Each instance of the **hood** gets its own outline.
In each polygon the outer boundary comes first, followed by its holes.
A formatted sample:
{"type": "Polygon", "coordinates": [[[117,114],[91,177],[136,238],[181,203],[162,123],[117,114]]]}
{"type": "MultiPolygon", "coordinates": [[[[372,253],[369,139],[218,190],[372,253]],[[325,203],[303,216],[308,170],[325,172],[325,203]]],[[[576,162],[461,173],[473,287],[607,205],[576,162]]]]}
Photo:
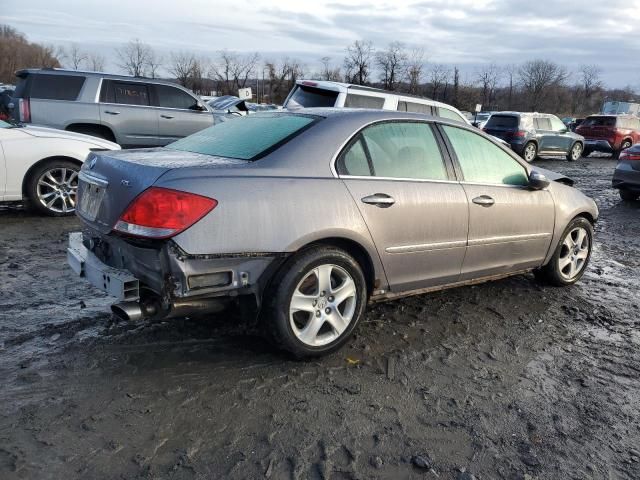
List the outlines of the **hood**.
{"type": "Polygon", "coordinates": [[[536,166],[531,165],[531,169],[545,175],[546,178],[551,181],[555,181],[569,186],[573,186],[575,182],[571,178],[553,171],[549,170],[536,166]]]}
{"type": "Polygon", "coordinates": [[[35,137],[48,138],[55,138],[66,139],[89,143],[95,146],[109,150],[119,150],[120,146],[117,144],[104,139],[83,134],[62,130],[39,126],[25,125],[20,130],[35,137]]]}

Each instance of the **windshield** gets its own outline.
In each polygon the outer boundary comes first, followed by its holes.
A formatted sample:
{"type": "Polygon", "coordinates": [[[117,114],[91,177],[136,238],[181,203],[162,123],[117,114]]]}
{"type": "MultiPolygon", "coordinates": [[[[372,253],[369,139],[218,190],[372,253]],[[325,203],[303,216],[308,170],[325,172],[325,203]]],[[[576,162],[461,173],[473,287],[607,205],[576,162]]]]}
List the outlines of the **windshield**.
{"type": "Polygon", "coordinates": [[[306,86],[297,85],[295,88],[293,93],[284,107],[291,109],[317,107],[334,107],[338,96],[338,92],[334,91],[306,86]]]}
{"type": "Polygon", "coordinates": [[[514,116],[501,115],[497,115],[493,114],[489,119],[487,123],[485,128],[501,128],[514,129],[518,128],[518,117],[514,116]]]}
{"type": "Polygon", "coordinates": [[[582,124],[583,126],[588,127],[597,126],[612,127],[616,127],[616,117],[588,117],[582,124]]]}
{"type": "Polygon", "coordinates": [[[250,116],[246,116],[227,122],[220,123],[170,144],[166,148],[203,154],[245,160],[256,160],[280,147],[307,128],[311,127],[321,117],[280,113],[257,113],[250,116]]]}

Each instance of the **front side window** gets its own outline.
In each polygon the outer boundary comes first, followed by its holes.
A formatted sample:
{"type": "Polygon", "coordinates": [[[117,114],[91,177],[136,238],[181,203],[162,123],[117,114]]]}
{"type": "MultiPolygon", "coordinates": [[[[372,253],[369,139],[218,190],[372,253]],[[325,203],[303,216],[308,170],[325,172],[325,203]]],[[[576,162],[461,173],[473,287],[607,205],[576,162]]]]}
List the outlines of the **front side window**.
{"type": "Polygon", "coordinates": [[[438,115],[439,117],[461,122],[466,123],[464,119],[458,114],[452,110],[446,108],[440,107],[438,109],[438,115]]]}
{"type": "Polygon", "coordinates": [[[129,83],[109,80],[103,80],[100,97],[100,102],[121,104],[128,105],[137,105],[146,106],[150,105],[149,93],[149,89],[146,84],[134,82],[129,83]]]}
{"type": "Polygon", "coordinates": [[[477,183],[490,184],[518,185],[523,186],[528,184],[528,179],[525,168],[499,147],[495,145],[490,141],[475,133],[463,129],[447,126],[442,126],[454,150],[465,181],[477,183]]]}
{"type": "Polygon", "coordinates": [[[222,122],[170,144],[166,148],[203,154],[245,160],[255,160],[277,149],[305,129],[310,127],[320,118],[315,116],[278,113],[258,113],[238,118],[232,121],[222,122]]]}
{"type": "Polygon", "coordinates": [[[384,105],[385,101],[385,97],[380,97],[360,95],[354,94],[349,93],[346,98],[344,106],[348,108],[357,108],[378,109],[382,109],[384,105]]]}
{"type": "Polygon", "coordinates": [[[358,141],[351,146],[341,157],[338,170],[342,175],[372,175],[377,177],[430,180],[447,180],[448,176],[442,155],[435,137],[431,128],[428,124],[415,122],[390,122],[373,125],[363,130],[358,141]],[[360,173],[353,173],[356,165],[360,173]]]}
{"type": "Polygon", "coordinates": [[[195,109],[198,103],[196,99],[187,93],[177,88],[164,85],[157,85],[155,86],[158,102],[158,106],[167,108],[182,109],[195,109]]]}

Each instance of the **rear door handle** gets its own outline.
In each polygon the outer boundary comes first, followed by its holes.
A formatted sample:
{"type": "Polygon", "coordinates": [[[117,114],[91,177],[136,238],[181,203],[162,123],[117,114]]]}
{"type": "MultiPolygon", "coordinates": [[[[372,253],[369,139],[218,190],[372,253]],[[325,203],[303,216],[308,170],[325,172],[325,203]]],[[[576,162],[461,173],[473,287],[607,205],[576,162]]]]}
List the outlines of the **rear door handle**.
{"type": "Polygon", "coordinates": [[[105,110],[106,115],[107,114],[114,115],[118,115],[121,113],[118,111],[105,110]]]}
{"type": "Polygon", "coordinates": [[[161,113],[161,117],[167,119],[173,119],[174,117],[170,115],[162,114],[161,113]]]}
{"type": "Polygon", "coordinates": [[[486,207],[489,207],[495,204],[495,200],[491,197],[487,195],[482,195],[478,197],[477,197],[472,200],[473,203],[486,207]]]}
{"type": "Polygon", "coordinates": [[[362,198],[361,201],[364,203],[374,205],[381,208],[387,208],[395,204],[395,199],[387,194],[380,193],[376,193],[362,198]]]}

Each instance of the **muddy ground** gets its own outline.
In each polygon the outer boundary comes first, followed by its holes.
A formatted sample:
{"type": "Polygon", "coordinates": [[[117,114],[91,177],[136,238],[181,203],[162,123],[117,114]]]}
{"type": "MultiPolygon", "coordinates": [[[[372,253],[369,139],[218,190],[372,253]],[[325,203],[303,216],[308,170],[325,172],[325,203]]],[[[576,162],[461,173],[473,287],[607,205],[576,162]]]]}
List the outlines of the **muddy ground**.
{"type": "Polygon", "coordinates": [[[613,160],[589,158],[573,164],[543,159],[539,165],[571,175],[580,187],[597,200],[601,213],[594,256],[583,282],[569,289],[540,287],[530,275],[382,304],[370,308],[353,341],[343,350],[327,358],[306,363],[293,361],[269,348],[260,338],[248,334],[235,314],[228,314],[206,320],[185,320],[149,325],[110,324],[107,298],[74,277],[64,261],[67,233],[79,228],[76,219],[42,219],[16,208],[0,209],[0,479],[45,478],[177,478],[366,479],[371,478],[514,479],[639,479],[640,467],[640,204],[623,203],[610,187],[613,160]]]}

